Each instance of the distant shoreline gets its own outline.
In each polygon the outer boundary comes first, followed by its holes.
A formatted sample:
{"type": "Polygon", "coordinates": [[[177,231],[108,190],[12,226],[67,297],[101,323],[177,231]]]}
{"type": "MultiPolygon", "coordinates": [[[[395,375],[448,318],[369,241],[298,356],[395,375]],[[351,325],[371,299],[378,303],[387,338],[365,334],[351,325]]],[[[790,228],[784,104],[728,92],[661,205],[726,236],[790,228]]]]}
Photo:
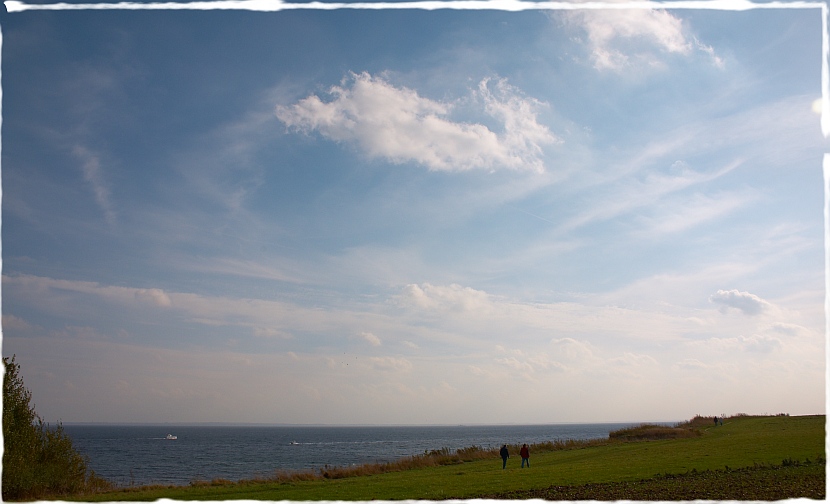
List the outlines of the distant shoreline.
{"type": "Polygon", "coordinates": [[[244,427],[271,427],[330,428],[425,428],[435,427],[440,428],[471,427],[538,427],[571,425],[575,426],[582,425],[598,425],[639,424],[646,423],[650,424],[671,425],[683,422],[685,420],[649,421],[612,421],[590,422],[561,422],[539,423],[475,423],[453,424],[305,424],[271,423],[217,422],[98,422],[59,422],[65,426],[91,426],[114,427],[244,427]]]}

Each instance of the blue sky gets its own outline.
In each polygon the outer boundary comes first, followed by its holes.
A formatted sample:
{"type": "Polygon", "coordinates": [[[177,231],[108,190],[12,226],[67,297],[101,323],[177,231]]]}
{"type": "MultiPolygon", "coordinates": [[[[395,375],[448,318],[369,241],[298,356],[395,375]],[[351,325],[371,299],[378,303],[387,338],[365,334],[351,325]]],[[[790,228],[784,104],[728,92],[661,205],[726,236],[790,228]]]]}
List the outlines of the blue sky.
{"type": "Polygon", "coordinates": [[[500,11],[307,9],[275,12],[156,10],[33,10],[3,14],[2,253],[3,356],[16,355],[37,411],[48,421],[386,424],[527,423],[680,420],[699,414],[768,413],[813,414],[825,412],[824,259],[822,160],[826,147],[816,106],[821,94],[821,12],[817,9],[500,11]]]}

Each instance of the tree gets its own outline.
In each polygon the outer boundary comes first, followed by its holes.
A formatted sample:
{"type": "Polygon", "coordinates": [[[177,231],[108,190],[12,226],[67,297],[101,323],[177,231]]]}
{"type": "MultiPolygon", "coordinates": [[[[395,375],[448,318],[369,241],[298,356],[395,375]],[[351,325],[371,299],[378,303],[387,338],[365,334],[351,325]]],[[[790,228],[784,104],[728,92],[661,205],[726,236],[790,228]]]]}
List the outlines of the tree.
{"type": "Polygon", "coordinates": [[[87,460],[75,450],[70,439],[60,423],[52,430],[34,410],[31,404],[31,393],[25,386],[19,372],[20,368],[13,357],[3,359],[5,370],[3,386],[3,432],[4,444],[2,482],[2,496],[4,500],[34,499],[48,495],[63,495],[109,487],[108,483],[87,469],[87,460]]]}

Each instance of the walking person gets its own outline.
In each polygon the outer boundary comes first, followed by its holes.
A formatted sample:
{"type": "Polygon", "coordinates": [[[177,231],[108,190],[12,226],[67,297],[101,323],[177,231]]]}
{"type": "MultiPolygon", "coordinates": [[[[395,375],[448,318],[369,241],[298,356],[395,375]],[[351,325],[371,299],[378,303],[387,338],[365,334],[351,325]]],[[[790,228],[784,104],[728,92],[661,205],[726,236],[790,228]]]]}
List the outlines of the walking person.
{"type": "Polygon", "coordinates": [[[522,463],[521,467],[523,468],[525,467],[525,463],[527,463],[527,467],[529,468],[529,449],[527,444],[523,444],[523,445],[520,451],[520,455],[522,459],[522,463]]]}
{"type": "Polygon", "coordinates": [[[506,444],[502,446],[500,451],[500,455],[503,460],[503,469],[505,469],[507,460],[509,457],[509,452],[507,448],[506,444]]]}

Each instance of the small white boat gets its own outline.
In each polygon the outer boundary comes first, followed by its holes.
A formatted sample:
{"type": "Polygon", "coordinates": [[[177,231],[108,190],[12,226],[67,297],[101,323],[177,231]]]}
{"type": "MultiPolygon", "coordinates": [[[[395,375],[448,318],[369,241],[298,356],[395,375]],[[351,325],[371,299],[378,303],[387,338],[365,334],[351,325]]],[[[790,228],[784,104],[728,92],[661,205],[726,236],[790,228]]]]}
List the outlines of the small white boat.
{"type": "Polygon", "coordinates": [[[297,441],[293,441],[289,444],[294,445],[298,445],[301,443],[295,442],[297,441]]]}
{"type": "Polygon", "coordinates": [[[165,439],[168,440],[177,440],[177,436],[171,435],[173,434],[168,434],[165,439]]]}

